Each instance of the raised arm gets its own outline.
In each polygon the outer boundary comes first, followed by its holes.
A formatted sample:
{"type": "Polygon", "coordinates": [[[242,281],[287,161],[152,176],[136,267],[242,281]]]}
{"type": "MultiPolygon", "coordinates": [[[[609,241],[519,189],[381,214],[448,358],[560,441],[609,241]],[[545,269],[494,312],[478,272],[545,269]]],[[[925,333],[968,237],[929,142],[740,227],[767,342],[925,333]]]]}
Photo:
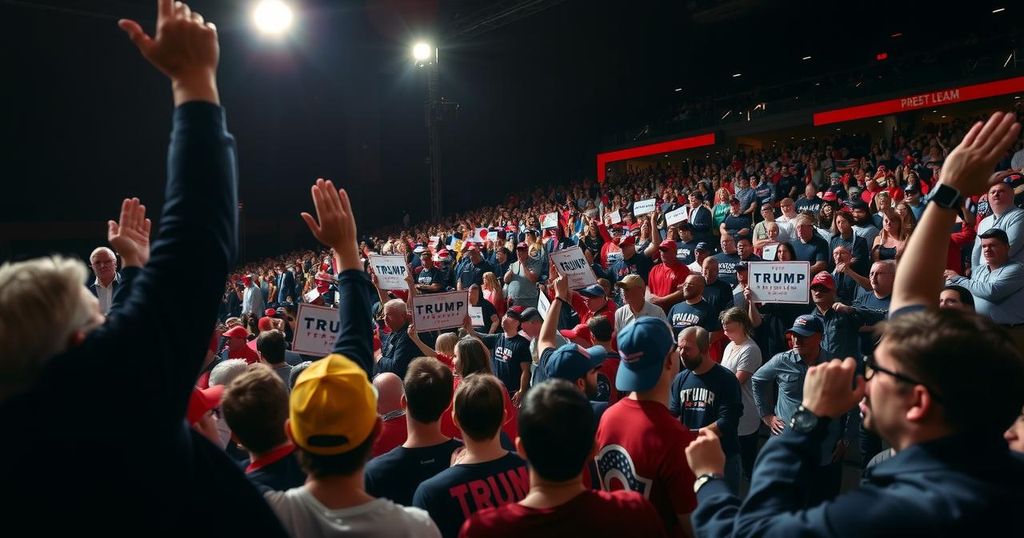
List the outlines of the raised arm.
{"type": "Polygon", "coordinates": [[[545,349],[557,347],[557,339],[556,335],[563,301],[567,301],[569,296],[568,279],[557,273],[557,267],[553,269],[558,275],[552,282],[555,288],[556,299],[551,302],[548,311],[542,324],[541,331],[538,337],[538,354],[542,354],[545,349]]]}
{"type": "MultiPolygon", "coordinates": [[[[116,360],[128,349],[150,347],[152,352],[133,374],[133,390],[147,395],[141,401],[167,416],[148,415],[151,421],[180,421],[199,371],[217,314],[228,270],[234,262],[237,245],[237,179],[234,140],[227,131],[224,113],[220,107],[216,79],[219,51],[216,29],[182,4],[173,5],[170,0],[159,1],[155,37],[148,36],[136,21],[122,20],[117,24],[127,33],[144,58],[171,79],[175,108],[167,168],[167,182],[159,232],[153,243],[148,264],[141,270],[123,307],[112,315],[105,326],[93,333],[97,347],[111,347],[110,360],[116,360]],[[191,308],[189,316],[167,316],[180,306],[182,297],[188,297],[191,308]]],[[[122,229],[122,221],[107,229],[115,241],[132,233],[145,211],[126,216],[122,203],[122,215],[136,220],[122,229]]],[[[141,251],[135,253],[132,263],[145,264],[141,251]]],[[[137,199],[126,203],[137,208],[137,199]]]]}
{"type": "MultiPolygon", "coordinates": [[[[897,268],[890,311],[913,305],[931,306],[935,304],[942,288],[944,263],[935,263],[935,253],[948,251],[949,230],[956,216],[956,208],[946,209],[930,202],[910,239],[897,268]]],[[[1019,135],[1021,127],[1015,120],[1015,115],[1011,113],[995,112],[983,125],[980,121],[974,125],[961,142],[950,154],[944,163],[938,188],[943,185],[953,188],[965,197],[983,193],[991,183],[999,179],[998,175],[992,176],[992,170],[1019,135]]]]}
{"type": "Polygon", "coordinates": [[[307,212],[300,213],[302,218],[318,241],[333,248],[339,273],[337,277],[337,301],[339,305],[339,329],[333,351],[358,363],[371,379],[374,363],[372,345],[373,338],[372,323],[372,307],[373,287],[364,271],[357,249],[355,219],[347,193],[344,189],[337,190],[330,180],[319,179],[310,189],[317,216],[316,220],[307,212]]]}

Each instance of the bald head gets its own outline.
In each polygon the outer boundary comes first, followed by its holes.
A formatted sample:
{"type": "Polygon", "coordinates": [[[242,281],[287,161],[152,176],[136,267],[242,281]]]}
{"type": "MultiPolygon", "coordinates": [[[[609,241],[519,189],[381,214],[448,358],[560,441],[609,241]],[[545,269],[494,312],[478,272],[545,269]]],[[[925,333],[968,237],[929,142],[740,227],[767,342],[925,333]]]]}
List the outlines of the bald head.
{"type": "Polygon", "coordinates": [[[380,416],[401,408],[401,398],[404,392],[402,380],[396,374],[389,372],[378,374],[372,382],[378,393],[377,406],[377,411],[380,416]]]}

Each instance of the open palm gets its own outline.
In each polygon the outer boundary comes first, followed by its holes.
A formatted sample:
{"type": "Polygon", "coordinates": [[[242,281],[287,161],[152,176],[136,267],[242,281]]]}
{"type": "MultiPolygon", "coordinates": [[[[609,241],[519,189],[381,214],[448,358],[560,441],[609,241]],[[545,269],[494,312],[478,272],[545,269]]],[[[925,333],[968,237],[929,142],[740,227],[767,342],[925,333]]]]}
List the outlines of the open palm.
{"type": "Polygon", "coordinates": [[[108,241],[117,253],[124,261],[124,266],[143,266],[148,263],[150,252],[150,243],[151,221],[145,215],[146,209],[137,197],[123,200],[119,221],[108,221],[108,241]]]}

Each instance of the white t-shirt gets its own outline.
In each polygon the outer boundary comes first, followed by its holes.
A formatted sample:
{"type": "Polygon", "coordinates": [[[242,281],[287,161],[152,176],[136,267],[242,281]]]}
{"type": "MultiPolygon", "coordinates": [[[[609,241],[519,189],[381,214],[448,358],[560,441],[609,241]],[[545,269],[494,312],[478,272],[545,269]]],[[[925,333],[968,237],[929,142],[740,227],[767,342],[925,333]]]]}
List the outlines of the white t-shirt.
{"type": "MultiPolygon", "coordinates": [[[[722,365],[734,373],[738,371],[745,371],[753,374],[762,364],[762,357],[760,349],[752,339],[748,338],[746,342],[739,346],[731,342],[727,345],[723,353],[722,365]]],[[[743,436],[750,435],[757,432],[760,424],[760,417],[752,395],[751,381],[749,380],[740,386],[743,406],[743,412],[738,425],[738,435],[743,436]]]]}
{"type": "Polygon", "coordinates": [[[281,492],[277,491],[265,492],[265,498],[289,533],[293,538],[343,536],[390,537],[441,537],[440,532],[426,511],[418,508],[401,506],[387,499],[380,498],[359,506],[340,509],[327,509],[304,486],[281,492]]]}
{"type": "Polygon", "coordinates": [[[615,313],[615,326],[617,331],[621,331],[624,327],[636,319],[642,317],[648,316],[657,318],[668,323],[667,317],[665,313],[660,307],[656,306],[646,300],[640,311],[635,316],[628,305],[624,305],[618,308],[615,313]]]}

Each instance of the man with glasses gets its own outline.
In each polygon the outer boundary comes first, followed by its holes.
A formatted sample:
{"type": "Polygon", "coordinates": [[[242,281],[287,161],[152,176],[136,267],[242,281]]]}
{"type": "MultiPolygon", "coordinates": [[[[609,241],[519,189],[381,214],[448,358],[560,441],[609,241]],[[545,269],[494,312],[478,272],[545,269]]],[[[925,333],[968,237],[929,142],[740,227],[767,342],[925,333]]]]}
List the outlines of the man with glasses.
{"type": "Polygon", "coordinates": [[[116,289],[121,281],[121,276],[118,272],[116,255],[109,247],[98,247],[90,254],[90,266],[96,279],[88,287],[94,296],[99,300],[101,313],[106,314],[110,311],[116,289]]]}
{"type": "Polygon", "coordinates": [[[850,358],[809,367],[789,429],[762,449],[745,502],[732,495],[717,474],[723,472],[725,459],[716,436],[704,431],[685,451],[697,479],[695,486],[700,502],[693,518],[697,534],[711,536],[784,535],[821,536],[925,535],[930,536],[994,535],[1019,526],[1019,510],[1024,504],[1024,458],[1011,452],[1003,433],[1015,422],[1024,404],[1024,360],[1004,330],[986,318],[956,309],[937,310],[935,300],[942,287],[943,260],[934,254],[947,248],[948,231],[965,196],[980,194],[988,187],[992,170],[1021,132],[1013,114],[995,113],[985,124],[975,123],[945,162],[944,172],[929,206],[905,249],[895,279],[890,315],[864,377],[856,375],[858,362],[850,358]],[[817,456],[835,422],[858,402],[865,426],[875,431],[895,449],[896,456],[868,470],[858,489],[805,510],[802,495],[817,472],[817,456]]]}

